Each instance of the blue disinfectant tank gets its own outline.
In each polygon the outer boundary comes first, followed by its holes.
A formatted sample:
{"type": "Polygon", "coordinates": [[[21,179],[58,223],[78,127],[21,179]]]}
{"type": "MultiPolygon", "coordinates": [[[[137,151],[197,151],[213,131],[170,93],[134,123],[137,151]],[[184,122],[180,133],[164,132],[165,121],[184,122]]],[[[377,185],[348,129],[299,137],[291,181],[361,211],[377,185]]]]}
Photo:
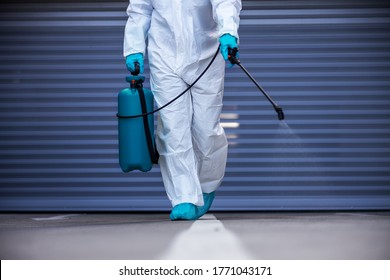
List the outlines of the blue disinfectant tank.
{"type": "MultiPolygon", "coordinates": [[[[118,95],[118,123],[119,145],[119,160],[120,166],[124,173],[134,170],[139,170],[145,172],[150,170],[153,165],[149,152],[144,127],[144,122],[142,117],[132,118],[123,118],[123,116],[132,116],[142,114],[142,110],[138,90],[136,87],[144,81],[146,77],[140,76],[126,76],[126,81],[130,83],[130,87],[121,90],[118,95]]],[[[151,112],[153,109],[154,98],[152,93],[149,89],[143,88],[146,104],[147,112],[151,112]]],[[[154,144],[154,117],[151,113],[148,117],[149,128],[151,133],[153,146],[154,144]]]]}

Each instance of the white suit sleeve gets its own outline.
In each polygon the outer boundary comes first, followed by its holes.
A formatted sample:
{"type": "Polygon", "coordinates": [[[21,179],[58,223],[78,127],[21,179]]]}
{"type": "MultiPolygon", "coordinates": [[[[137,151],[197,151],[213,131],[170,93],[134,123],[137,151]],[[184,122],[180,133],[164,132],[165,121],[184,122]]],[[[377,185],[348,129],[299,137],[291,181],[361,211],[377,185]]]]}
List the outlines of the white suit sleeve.
{"type": "Polygon", "coordinates": [[[142,53],[145,57],[146,40],[151,20],[151,16],[153,9],[152,5],[150,0],[130,0],[127,10],[128,19],[125,27],[123,53],[124,57],[136,53],[142,53]]]}
{"type": "Polygon", "coordinates": [[[213,8],[213,16],[215,21],[218,25],[218,35],[221,36],[224,34],[228,33],[238,38],[239,19],[240,21],[239,15],[242,7],[241,0],[210,0],[213,8]]]}

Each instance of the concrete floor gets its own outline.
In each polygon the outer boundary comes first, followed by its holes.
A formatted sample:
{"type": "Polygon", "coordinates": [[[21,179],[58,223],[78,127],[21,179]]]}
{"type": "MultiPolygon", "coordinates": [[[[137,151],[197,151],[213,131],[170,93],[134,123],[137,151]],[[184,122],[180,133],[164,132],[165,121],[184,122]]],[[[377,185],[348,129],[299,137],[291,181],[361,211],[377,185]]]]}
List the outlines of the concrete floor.
{"type": "Polygon", "coordinates": [[[78,214],[56,213],[0,214],[0,256],[1,260],[18,259],[186,259],[324,259],[390,259],[390,212],[237,212],[233,213],[221,212],[211,212],[195,222],[191,221],[170,222],[167,213],[134,213],[78,214]]]}

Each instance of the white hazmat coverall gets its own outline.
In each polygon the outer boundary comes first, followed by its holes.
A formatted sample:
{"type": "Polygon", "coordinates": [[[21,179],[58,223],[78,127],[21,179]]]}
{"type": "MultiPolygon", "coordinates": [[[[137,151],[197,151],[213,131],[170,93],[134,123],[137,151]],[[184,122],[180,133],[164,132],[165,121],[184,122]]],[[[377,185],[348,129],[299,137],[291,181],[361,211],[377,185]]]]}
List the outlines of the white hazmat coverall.
{"type": "MultiPolygon", "coordinates": [[[[129,17],[125,27],[124,46],[124,56],[141,52],[145,57],[146,39],[148,39],[148,54],[151,77],[151,88],[158,107],[162,106],[186,89],[200,74],[206,67],[219,46],[218,38],[227,32],[238,39],[239,14],[241,9],[241,1],[237,0],[131,0],[126,13],[129,17]]],[[[224,175],[227,157],[227,139],[220,122],[224,85],[225,62],[219,53],[211,67],[189,92],[159,112],[156,135],[156,143],[160,156],[159,162],[166,192],[173,206],[182,203],[191,203],[199,206],[203,205],[202,192],[207,193],[215,191],[220,185],[224,175]]]]}

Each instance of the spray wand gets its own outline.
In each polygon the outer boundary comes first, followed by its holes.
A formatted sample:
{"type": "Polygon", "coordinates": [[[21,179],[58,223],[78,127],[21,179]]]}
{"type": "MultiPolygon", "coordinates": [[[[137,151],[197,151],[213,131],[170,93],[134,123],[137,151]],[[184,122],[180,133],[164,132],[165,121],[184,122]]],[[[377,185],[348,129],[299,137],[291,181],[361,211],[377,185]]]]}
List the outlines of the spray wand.
{"type": "Polygon", "coordinates": [[[284,119],[284,114],[282,108],[275,103],[272,99],[258,83],[252,76],[242,65],[239,59],[236,57],[238,50],[237,48],[232,49],[228,47],[228,57],[229,61],[233,64],[237,64],[247,75],[254,83],[257,87],[264,95],[272,105],[274,108],[278,116],[279,121],[284,119]]]}

